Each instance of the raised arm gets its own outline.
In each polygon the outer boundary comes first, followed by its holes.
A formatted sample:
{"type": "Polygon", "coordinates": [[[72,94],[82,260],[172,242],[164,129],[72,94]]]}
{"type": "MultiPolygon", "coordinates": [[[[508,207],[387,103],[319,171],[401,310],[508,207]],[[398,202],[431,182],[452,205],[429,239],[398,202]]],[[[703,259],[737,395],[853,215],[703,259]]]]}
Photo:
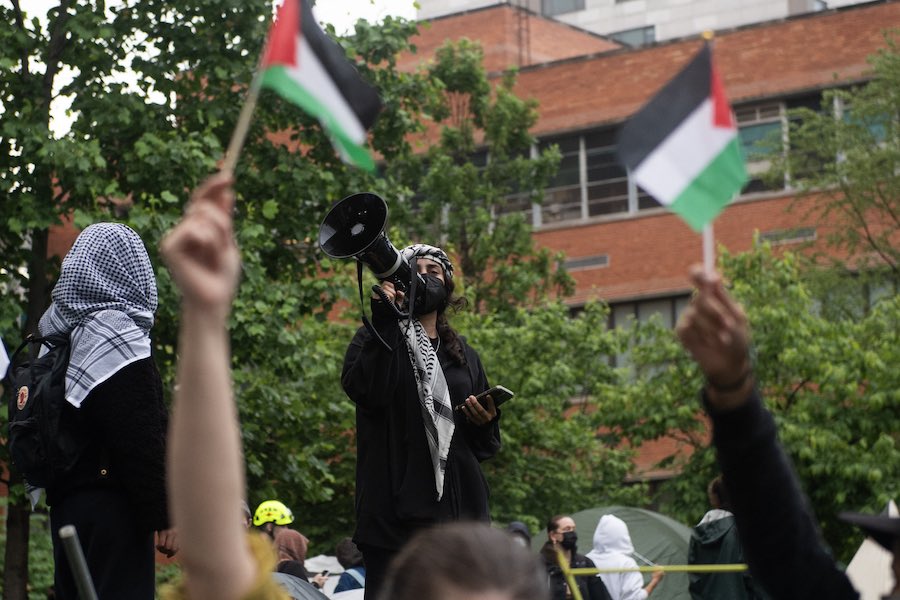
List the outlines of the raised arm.
{"type": "Polygon", "coordinates": [[[169,498],[173,520],[179,531],[186,588],[192,600],[239,598],[251,589],[256,573],[256,567],[247,544],[246,531],[240,522],[241,504],[245,491],[241,447],[229,365],[230,351],[226,324],[239,275],[240,259],[233,237],[231,215],[233,197],[231,177],[220,173],[210,178],[195,191],[182,221],[166,236],[161,245],[162,255],[182,295],[182,304],[178,352],[177,381],[168,450],[169,498]]]}
{"type": "Polygon", "coordinates": [[[677,332],[682,343],[698,363],[706,378],[704,402],[713,424],[713,440],[738,527],[743,548],[752,572],[774,598],[848,599],[858,597],[845,574],[838,569],[823,542],[814,516],[802,491],[789,459],[778,441],[774,418],[764,407],[756,391],[750,356],[750,331],[743,308],[727,293],[718,274],[708,274],[697,268],[691,272],[697,293],[678,324],[677,332]]]}

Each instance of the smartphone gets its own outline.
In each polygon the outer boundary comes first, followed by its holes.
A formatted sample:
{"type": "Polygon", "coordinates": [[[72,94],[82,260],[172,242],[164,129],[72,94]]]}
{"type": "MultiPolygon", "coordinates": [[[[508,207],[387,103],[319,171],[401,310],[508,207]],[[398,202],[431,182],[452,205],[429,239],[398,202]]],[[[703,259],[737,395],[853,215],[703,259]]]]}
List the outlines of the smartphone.
{"type": "MultiPolygon", "coordinates": [[[[477,395],[476,398],[486,409],[486,396],[490,395],[494,402],[495,407],[497,407],[514,397],[515,393],[503,386],[497,385],[477,395]]],[[[456,406],[456,410],[461,410],[465,403],[456,406]]]]}

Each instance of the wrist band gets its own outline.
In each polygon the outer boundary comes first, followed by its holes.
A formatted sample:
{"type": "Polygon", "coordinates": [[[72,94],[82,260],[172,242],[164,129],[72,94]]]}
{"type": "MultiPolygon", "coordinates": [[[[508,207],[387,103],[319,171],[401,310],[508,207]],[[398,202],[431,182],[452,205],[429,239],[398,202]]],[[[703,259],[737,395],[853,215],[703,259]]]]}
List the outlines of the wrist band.
{"type": "Polygon", "coordinates": [[[722,385],[715,383],[711,380],[707,378],[707,386],[717,393],[729,393],[734,392],[742,388],[753,372],[752,367],[748,367],[737,380],[729,384],[722,385]]]}

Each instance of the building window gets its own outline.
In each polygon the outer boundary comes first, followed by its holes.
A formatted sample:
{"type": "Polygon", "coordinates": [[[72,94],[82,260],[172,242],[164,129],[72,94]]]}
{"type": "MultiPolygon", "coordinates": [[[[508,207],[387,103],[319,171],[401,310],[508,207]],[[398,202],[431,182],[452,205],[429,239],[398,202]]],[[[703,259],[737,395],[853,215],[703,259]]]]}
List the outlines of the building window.
{"type": "Polygon", "coordinates": [[[628,212],[628,175],[626,170],[620,163],[616,155],[616,130],[608,129],[588,133],[583,136],[585,149],[588,217],[628,212]]]}
{"type": "Polygon", "coordinates": [[[557,175],[549,184],[545,191],[543,204],[537,207],[533,222],[537,226],[615,214],[627,214],[658,207],[659,203],[638,186],[616,155],[617,128],[607,128],[541,140],[539,147],[540,152],[552,145],[557,145],[562,156],[557,175]]]}
{"type": "Polygon", "coordinates": [[[604,254],[603,255],[599,255],[575,258],[570,259],[565,261],[564,266],[566,270],[570,272],[575,271],[581,271],[590,269],[607,267],[609,264],[609,256],[604,254]]]}
{"type": "Polygon", "coordinates": [[[795,228],[774,230],[765,231],[759,235],[760,242],[768,242],[774,246],[800,243],[817,240],[816,227],[800,227],[795,228]]]}
{"type": "Polygon", "coordinates": [[[534,206],[528,194],[515,194],[505,198],[504,203],[494,206],[494,214],[497,216],[512,214],[521,214],[527,223],[534,224],[534,220],[533,210],[534,206]]]}
{"type": "MultiPolygon", "coordinates": [[[[620,328],[627,329],[635,322],[645,322],[657,316],[665,327],[674,328],[680,315],[690,302],[690,295],[684,294],[680,295],[658,298],[617,303],[610,303],[610,309],[609,324],[610,328],[620,328]]],[[[630,353],[627,349],[625,352],[616,356],[613,361],[615,367],[632,367],[630,353]]]]}
{"type": "Polygon", "coordinates": [[[608,37],[614,40],[633,48],[640,47],[654,43],[656,41],[655,34],[655,25],[648,26],[625,30],[609,34],[608,37]]]}
{"type": "Polygon", "coordinates": [[[562,156],[559,165],[557,173],[545,191],[544,201],[541,207],[541,223],[546,224],[564,221],[577,220],[582,218],[582,187],[581,164],[581,136],[576,135],[562,137],[546,140],[540,144],[542,150],[553,145],[557,145],[562,156]]]}
{"type": "Polygon", "coordinates": [[[542,0],[542,14],[546,16],[553,16],[578,11],[584,10],[585,6],[584,0],[542,0]]]}
{"type": "Polygon", "coordinates": [[[772,157],[784,151],[784,134],[786,121],[783,102],[770,102],[736,107],[735,112],[741,145],[750,180],[744,189],[744,193],[780,189],[784,186],[764,182],[762,175],[770,169],[772,157]]]}
{"type": "Polygon", "coordinates": [[[681,313],[688,305],[690,301],[690,295],[685,294],[676,296],[617,303],[610,303],[610,327],[615,328],[628,328],[633,321],[644,322],[657,315],[661,318],[663,325],[673,329],[681,313]]]}
{"type": "Polygon", "coordinates": [[[750,180],[743,190],[744,194],[754,192],[784,189],[788,185],[790,176],[797,177],[800,173],[785,174],[785,179],[777,182],[765,181],[764,175],[770,168],[773,157],[791,151],[789,131],[789,122],[797,119],[788,117],[790,109],[805,107],[815,111],[821,111],[821,94],[817,92],[782,100],[774,100],[734,107],[743,152],[750,180]]]}

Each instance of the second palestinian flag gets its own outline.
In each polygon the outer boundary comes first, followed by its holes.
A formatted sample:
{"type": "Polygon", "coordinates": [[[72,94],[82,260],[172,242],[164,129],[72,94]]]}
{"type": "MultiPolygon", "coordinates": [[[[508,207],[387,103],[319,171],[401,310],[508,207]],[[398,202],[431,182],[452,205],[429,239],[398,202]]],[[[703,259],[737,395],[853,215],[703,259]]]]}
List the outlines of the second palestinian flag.
{"type": "Polygon", "coordinates": [[[308,0],[285,0],[270,33],[262,64],[262,86],[272,89],[289,101],[299,106],[319,120],[344,160],[369,170],[374,169],[374,162],[366,146],[367,132],[374,122],[381,108],[381,102],[375,89],[363,79],[347,59],[343,49],[327,36],[317,24],[308,0]]]}
{"type": "Polygon", "coordinates": [[[628,166],[638,184],[661,203],[680,216],[697,232],[714,219],[748,181],[735,122],[720,79],[713,65],[710,47],[707,43],[694,59],[634,116],[626,124],[620,133],[618,154],[623,163],[628,166]]]}

